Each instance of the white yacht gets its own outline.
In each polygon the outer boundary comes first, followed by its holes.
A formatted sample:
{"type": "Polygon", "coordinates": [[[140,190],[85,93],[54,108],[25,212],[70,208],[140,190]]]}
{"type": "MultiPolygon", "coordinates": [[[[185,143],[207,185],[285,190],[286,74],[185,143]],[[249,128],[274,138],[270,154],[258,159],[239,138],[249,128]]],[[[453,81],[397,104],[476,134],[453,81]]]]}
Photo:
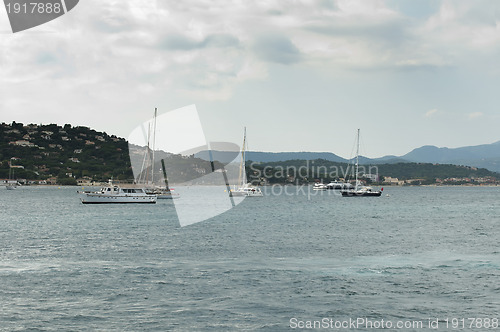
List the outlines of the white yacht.
{"type": "Polygon", "coordinates": [[[103,187],[100,191],[91,192],[87,191],[78,191],[82,204],[117,204],[130,203],[155,204],[157,201],[157,196],[153,194],[147,194],[143,188],[124,188],[115,185],[107,187],[103,187]]]}

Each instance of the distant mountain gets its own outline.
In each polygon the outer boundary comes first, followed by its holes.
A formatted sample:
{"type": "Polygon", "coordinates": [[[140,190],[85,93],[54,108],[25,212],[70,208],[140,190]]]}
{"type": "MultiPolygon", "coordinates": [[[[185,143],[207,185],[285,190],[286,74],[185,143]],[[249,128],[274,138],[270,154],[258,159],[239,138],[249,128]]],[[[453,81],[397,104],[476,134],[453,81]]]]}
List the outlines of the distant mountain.
{"type": "MultiPolygon", "coordinates": [[[[333,153],[327,152],[281,152],[277,153],[273,152],[262,152],[248,151],[246,154],[247,160],[257,162],[275,162],[293,160],[313,160],[322,159],[328,161],[342,163],[352,163],[354,159],[345,159],[333,153]]],[[[409,162],[409,161],[397,156],[391,155],[373,159],[362,156],[359,157],[360,164],[389,164],[409,162]]],[[[194,156],[205,159],[208,154],[207,152],[202,152],[194,156]]]]}
{"type": "MultiPolygon", "coordinates": [[[[423,146],[412,151],[400,157],[392,155],[385,156],[380,158],[369,158],[361,156],[359,158],[360,164],[390,164],[414,162],[421,163],[436,163],[443,164],[464,165],[487,169],[496,172],[500,172],[500,141],[494,143],[456,148],[439,148],[435,146],[423,146]]],[[[343,163],[348,163],[354,161],[351,159],[345,159],[332,153],[326,152],[283,152],[279,153],[267,152],[259,152],[249,151],[247,154],[247,159],[256,162],[275,162],[293,160],[310,160],[323,159],[329,161],[343,163]]]]}
{"type": "MultiPolygon", "coordinates": [[[[275,162],[293,160],[310,160],[323,159],[329,161],[343,163],[348,162],[347,160],[332,153],[324,152],[280,152],[276,153],[272,152],[266,152],[246,151],[246,159],[249,161],[268,163],[266,162],[275,162]]],[[[238,152],[216,151],[217,158],[227,161],[231,161],[237,156],[238,152]]],[[[207,151],[200,151],[194,155],[195,157],[207,160],[209,159],[209,155],[207,151]]]]}
{"type": "Polygon", "coordinates": [[[456,148],[439,148],[435,146],[424,146],[413,150],[400,158],[413,162],[435,163],[446,164],[465,165],[477,167],[486,168],[492,171],[500,172],[500,141],[494,143],[456,148]]]}
{"type": "Polygon", "coordinates": [[[310,160],[323,159],[328,161],[345,163],[349,161],[333,153],[325,152],[281,152],[277,153],[263,152],[258,152],[250,151],[246,153],[247,157],[247,160],[262,162],[271,162],[291,160],[310,160]]]}

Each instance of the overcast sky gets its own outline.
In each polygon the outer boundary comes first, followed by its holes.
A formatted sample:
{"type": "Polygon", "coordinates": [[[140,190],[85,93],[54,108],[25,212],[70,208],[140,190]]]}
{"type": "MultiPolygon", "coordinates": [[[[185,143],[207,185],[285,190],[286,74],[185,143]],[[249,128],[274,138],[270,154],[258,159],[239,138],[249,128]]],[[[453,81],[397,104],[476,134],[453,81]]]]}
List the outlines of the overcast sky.
{"type": "Polygon", "coordinates": [[[303,0],[229,1],[207,0],[181,1],[144,0],[110,1],[83,0],[69,13],[47,24],[12,35],[5,9],[0,11],[0,122],[49,123],[83,125],[126,138],[134,128],[152,116],[155,106],[161,113],[192,104],[196,104],[208,141],[242,142],[243,127],[247,126],[249,149],[261,151],[329,151],[345,157],[351,157],[357,127],[361,128],[363,154],[373,158],[389,154],[401,155],[425,144],[452,147],[490,143],[500,140],[500,1],[405,1],[303,0]]]}

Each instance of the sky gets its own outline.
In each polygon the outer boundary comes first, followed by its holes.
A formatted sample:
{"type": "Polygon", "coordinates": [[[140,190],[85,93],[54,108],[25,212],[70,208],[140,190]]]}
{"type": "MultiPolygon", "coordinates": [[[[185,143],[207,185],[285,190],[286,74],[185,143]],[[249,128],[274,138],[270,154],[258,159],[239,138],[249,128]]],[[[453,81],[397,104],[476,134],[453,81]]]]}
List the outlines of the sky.
{"type": "Polygon", "coordinates": [[[296,0],[234,1],[206,0],[178,1],[144,0],[110,1],[82,0],[72,11],[46,24],[13,34],[4,8],[0,9],[0,122],[49,123],[80,125],[126,138],[140,124],[152,117],[155,106],[162,113],[190,105],[196,105],[207,141],[241,142],[245,125],[249,149],[256,151],[305,151],[332,152],[346,158],[352,157],[357,128],[361,129],[362,154],[369,157],[404,154],[423,145],[454,147],[492,143],[500,140],[500,65],[500,2],[493,0],[416,1],[402,0],[296,0]]]}

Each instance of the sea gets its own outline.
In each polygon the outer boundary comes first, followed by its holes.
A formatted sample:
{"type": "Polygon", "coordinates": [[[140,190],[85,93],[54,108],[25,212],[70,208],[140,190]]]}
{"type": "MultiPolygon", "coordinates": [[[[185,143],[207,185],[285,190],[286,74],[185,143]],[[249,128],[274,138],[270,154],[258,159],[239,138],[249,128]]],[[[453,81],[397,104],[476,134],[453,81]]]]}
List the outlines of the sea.
{"type": "Polygon", "coordinates": [[[399,331],[499,331],[500,304],[500,187],[386,187],[381,197],[342,197],[333,191],[322,192],[264,187],[265,197],[247,198],[233,209],[204,221],[181,228],[173,201],[163,200],[153,205],[83,205],[76,194],[78,187],[38,187],[32,186],[10,191],[0,187],[0,331],[293,331],[297,330],[364,331],[378,330],[399,331]]]}

